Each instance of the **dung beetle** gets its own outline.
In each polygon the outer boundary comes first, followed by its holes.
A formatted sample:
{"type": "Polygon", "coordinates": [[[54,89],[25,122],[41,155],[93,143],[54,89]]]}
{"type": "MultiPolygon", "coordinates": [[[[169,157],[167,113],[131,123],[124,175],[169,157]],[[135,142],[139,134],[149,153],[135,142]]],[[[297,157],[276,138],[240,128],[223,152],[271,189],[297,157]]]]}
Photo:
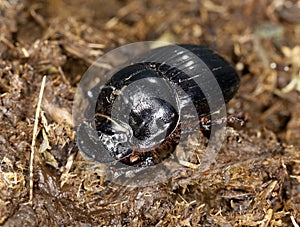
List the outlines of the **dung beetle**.
{"type": "Polygon", "coordinates": [[[82,123],[78,128],[78,144],[81,151],[86,155],[101,163],[120,163],[130,166],[146,166],[158,164],[171,155],[182,137],[193,129],[199,127],[202,118],[208,116],[217,111],[233,98],[239,87],[240,80],[235,70],[225,59],[206,47],[198,45],[189,45],[185,45],[159,47],[139,56],[131,63],[120,69],[115,73],[103,84],[95,86],[90,92],[96,101],[91,119],[82,123]]]}

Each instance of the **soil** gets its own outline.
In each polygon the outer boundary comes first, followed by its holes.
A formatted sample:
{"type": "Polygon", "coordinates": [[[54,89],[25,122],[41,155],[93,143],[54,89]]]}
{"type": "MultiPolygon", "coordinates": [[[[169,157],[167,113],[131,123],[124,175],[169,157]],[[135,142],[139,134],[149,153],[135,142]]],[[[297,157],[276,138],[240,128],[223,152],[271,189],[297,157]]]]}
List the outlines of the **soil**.
{"type": "MultiPolygon", "coordinates": [[[[195,0],[185,1],[135,0],[131,1],[81,0],[46,0],[42,1],[2,0],[0,4],[0,159],[0,225],[7,226],[227,226],[299,226],[300,220],[300,58],[300,1],[253,1],[195,0]],[[214,163],[199,175],[199,162],[191,160],[190,165],[179,165],[170,181],[143,187],[128,187],[105,180],[100,164],[88,159],[78,150],[75,140],[76,136],[72,123],[72,108],[76,87],[84,73],[96,58],[117,47],[129,43],[147,40],[204,45],[217,52],[229,61],[237,70],[241,79],[239,92],[227,105],[228,114],[246,116],[246,122],[243,126],[227,125],[226,137],[214,163]],[[46,75],[46,83],[38,122],[35,118],[43,75],[46,75]],[[29,164],[34,150],[34,163],[29,164]],[[38,123],[36,133],[33,126],[38,123]],[[29,175],[32,167],[33,178],[29,175]]],[[[190,149],[200,149],[190,141],[190,149]]]]}

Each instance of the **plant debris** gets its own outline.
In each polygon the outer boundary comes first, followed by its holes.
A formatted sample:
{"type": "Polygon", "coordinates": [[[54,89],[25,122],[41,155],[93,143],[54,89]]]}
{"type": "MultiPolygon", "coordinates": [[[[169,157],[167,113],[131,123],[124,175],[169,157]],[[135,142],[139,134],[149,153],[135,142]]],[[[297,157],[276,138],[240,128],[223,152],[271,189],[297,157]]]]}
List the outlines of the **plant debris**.
{"type": "MultiPolygon", "coordinates": [[[[298,1],[232,1],[214,0],[169,2],[156,0],[110,1],[61,1],[1,0],[0,5],[0,128],[0,225],[7,226],[222,226],[300,226],[300,104],[299,85],[300,65],[299,61],[300,39],[299,15],[300,6],[298,1]],[[197,157],[174,165],[172,178],[167,182],[141,188],[127,187],[105,180],[104,166],[82,156],[75,143],[75,137],[71,116],[76,86],[87,69],[99,56],[121,45],[144,40],[153,40],[204,45],[218,52],[234,65],[241,77],[241,86],[237,96],[227,104],[228,114],[237,115],[242,112],[247,118],[246,124],[240,127],[228,125],[223,145],[213,165],[204,172],[198,173],[199,163],[197,157]],[[34,120],[43,75],[47,76],[39,119],[34,120]],[[30,158],[32,138],[35,138],[34,160],[30,158]],[[35,122],[38,129],[34,133],[35,122]]],[[[202,147],[190,138],[189,150],[199,151],[202,147]]]]}

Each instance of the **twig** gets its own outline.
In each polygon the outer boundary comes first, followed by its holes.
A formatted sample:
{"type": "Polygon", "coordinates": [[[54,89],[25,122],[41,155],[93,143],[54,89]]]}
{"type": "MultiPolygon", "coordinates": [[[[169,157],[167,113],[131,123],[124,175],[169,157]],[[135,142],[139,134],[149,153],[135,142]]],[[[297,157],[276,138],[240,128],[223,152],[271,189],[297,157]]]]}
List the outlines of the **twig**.
{"type": "Polygon", "coordinates": [[[38,9],[39,9],[43,7],[39,4],[34,4],[30,9],[30,13],[33,18],[42,28],[46,28],[48,27],[46,22],[44,18],[39,14],[35,11],[38,9]]]}
{"type": "Polygon", "coordinates": [[[299,227],[299,226],[296,221],[294,217],[294,216],[291,215],[290,217],[293,225],[295,227],[299,227]]]}
{"type": "Polygon", "coordinates": [[[40,114],[40,110],[43,94],[45,86],[46,78],[46,76],[44,76],[42,82],[40,90],[38,102],[36,110],[34,126],[33,130],[33,134],[31,147],[30,162],[30,167],[29,165],[30,171],[29,175],[30,179],[29,184],[30,188],[29,203],[32,204],[33,194],[33,167],[35,151],[35,144],[37,135],[38,127],[38,123],[40,114]]]}
{"type": "Polygon", "coordinates": [[[2,42],[11,49],[15,49],[14,44],[13,46],[13,42],[12,44],[6,37],[3,36],[5,35],[0,35],[0,42],[2,42]]]}

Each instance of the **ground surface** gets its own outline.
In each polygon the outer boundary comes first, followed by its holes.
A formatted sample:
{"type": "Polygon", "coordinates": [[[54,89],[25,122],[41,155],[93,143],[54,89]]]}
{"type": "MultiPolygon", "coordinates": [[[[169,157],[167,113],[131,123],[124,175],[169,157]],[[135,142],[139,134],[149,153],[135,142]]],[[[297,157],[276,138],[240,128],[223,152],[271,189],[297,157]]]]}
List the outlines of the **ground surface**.
{"type": "Polygon", "coordinates": [[[300,63],[300,3],[296,1],[267,0],[227,1],[218,0],[188,1],[116,1],[93,0],[89,1],[20,1],[0,0],[0,7],[0,176],[0,224],[6,226],[94,226],[98,225],[117,226],[295,226],[300,223],[300,81],[299,77],[300,63]],[[123,44],[145,40],[160,40],[179,43],[202,44],[218,52],[235,66],[241,78],[241,87],[235,98],[228,104],[227,109],[230,114],[244,113],[247,117],[246,125],[240,128],[228,127],[224,145],[210,169],[199,175],[196,168],[178,166],[178,176],[165,183],[142,188],[129,188],[106,182],[97,164],[88,161],[80,154],[75,144],[71,118],[72,106],[76,85],[93,60],[110,50],[123,44]],[[39,91],[43,74],[47,77],[35,148],[33,200],[29,203],[30,188],[29,168],[32,138],[39,91]]]}

